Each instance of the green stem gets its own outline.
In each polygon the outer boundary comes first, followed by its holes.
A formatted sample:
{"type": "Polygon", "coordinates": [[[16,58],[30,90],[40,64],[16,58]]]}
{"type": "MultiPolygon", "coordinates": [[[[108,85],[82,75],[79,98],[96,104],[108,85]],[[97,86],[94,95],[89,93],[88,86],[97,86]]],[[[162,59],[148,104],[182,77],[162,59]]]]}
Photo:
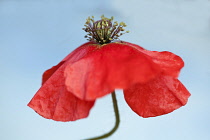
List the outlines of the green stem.
{"type": "Polygon", "coordinates": [[[97,140],[106,138],[110,136],[118,129],[120,122],[119,110],[118,109],[117,101],[115,93],[115,91],[113,91],[112,94],[113,108],[114,108],[115,116],[115,121],[116,119],[115,125],[111,131],[103,135],[97,137],[86,139],[87,140],[97,140]]]}

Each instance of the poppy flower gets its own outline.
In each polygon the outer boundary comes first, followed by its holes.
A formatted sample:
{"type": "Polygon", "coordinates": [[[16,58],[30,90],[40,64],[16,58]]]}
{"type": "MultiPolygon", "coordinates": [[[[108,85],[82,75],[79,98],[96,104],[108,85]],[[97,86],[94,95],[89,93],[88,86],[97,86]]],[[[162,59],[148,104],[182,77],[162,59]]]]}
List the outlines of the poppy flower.
{"type": "Polygon", "coordinates": [[[58,121],[74,121],[88,116],[91,109],[97,99],[109,94],[116,89],[123,89],[125,99],[130,108],[138,115],[146,118],[149,117],[153,117],[169,113],[177,109],[186,104],[190,94],[183,84],[177,79],[181,69],[184,65],[183,60],[178,56],[170,52],[165,51],[161,52],[147,50],[138,45],[123,41],[114,41],[121,35],[120,31],[124,31],[123,27],[127,26],[123,23],[112,23],[113,18],[109,19],[102,16],[102,20],[96,21],[92,18],[87,19],[85,31],[89,33],[87,37],[89,41],[79,47],[68,55],[57,65],[44,72],[41,87],[29,103],[28,106],[35,110],[40,115],[48,119],[52,119],[58,121]]]}

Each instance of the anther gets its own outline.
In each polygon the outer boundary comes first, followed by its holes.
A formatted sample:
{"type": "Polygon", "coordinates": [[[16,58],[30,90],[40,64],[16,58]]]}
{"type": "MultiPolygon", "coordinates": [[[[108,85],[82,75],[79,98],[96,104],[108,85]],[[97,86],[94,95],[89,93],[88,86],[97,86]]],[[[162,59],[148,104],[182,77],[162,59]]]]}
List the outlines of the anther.
{"type": "Polygon", "coordinates": [[[119,25],[117,21],[116,20],[113,24],[112,22],[114,18],[113,15],[111,18],[107,18],[103,15],[102,14],[101,19],[102,20],[94,21],[94,16],[90,17],[88,17],[83,29],[85,31],[89,33],[84,37],[89,39],[86,39],[90,41],[95,41],[99,43],[100,44],[104,44],[109,43],[114,40],[120,38],[118,37],[124,34],[130,32],[128,31],[121,33],[119,32],[124,31],[123,27],[126,27],[126,24],[124,22],[120,22],[119,25]]]}

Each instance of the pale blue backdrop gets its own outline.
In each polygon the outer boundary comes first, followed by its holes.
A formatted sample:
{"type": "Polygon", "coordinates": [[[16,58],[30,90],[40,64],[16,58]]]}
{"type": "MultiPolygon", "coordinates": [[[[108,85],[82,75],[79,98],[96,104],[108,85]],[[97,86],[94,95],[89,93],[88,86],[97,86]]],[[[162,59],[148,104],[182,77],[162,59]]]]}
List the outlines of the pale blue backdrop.
{"type": "Polygon", "coordinates": [[[103,0],[7,0],[0,0],[0,104],[0,140],[78,140],[102,134],[106,132],[112,128],[114,123],[114,116],[112,106],[111,97],[107,96],[97,101],[88,118],[73,122],[57,122],[45,119],[38,115],[33,110],[26,106],[40,86],[42,72],[56,64],[78,46],[86,42],[84,38],[85,33],[82,29],[86,18],[93,15],[98,18],[103,14],[109,17],[114,15],[116,20],[127,22],[130,33],[121,37],[122,40],[138,44],[150,50],[171,51],[181,56],[185,62],[185,66],[179,78],[185,85],[192,94],[187,105],[176,111],[170,114],[158,117],[145,119],[138,116],[129,108],[124,100],[122,92],[119,90],[117,96],[119,104],[121,117],[121,122],[119,130],[109,139],[112,140],[210,140],[210,30],[210,0],[103,0]]]}

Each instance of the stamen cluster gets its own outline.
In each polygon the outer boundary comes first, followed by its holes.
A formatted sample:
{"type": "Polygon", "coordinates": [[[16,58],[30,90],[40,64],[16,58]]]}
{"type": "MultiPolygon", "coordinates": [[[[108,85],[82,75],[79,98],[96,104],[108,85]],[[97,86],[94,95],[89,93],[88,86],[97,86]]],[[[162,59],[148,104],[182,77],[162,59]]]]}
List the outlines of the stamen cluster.
{"type": "Polygon", "coordinates": [[[103,14],[101,17],[101,20],[95,21],[93,16],[88,18],[84,26],[87,27],[82,29],[87,32],[89,33],[84,37],[88,39],[87,40],[91,41],[95,41],[99,43],[100,44],[106,44],[111,42],[112,41],[117,39],[122,35],[129,32],[130,31],[122,32],[124,33],[120,32],[125,30],[124,29],[123,27],[126,27],[126,24],[123,22],[118,23],[116,20],[113,24],[113,20],[114,18],[113,16],[110,18],[106,18],[103,14]]]}

